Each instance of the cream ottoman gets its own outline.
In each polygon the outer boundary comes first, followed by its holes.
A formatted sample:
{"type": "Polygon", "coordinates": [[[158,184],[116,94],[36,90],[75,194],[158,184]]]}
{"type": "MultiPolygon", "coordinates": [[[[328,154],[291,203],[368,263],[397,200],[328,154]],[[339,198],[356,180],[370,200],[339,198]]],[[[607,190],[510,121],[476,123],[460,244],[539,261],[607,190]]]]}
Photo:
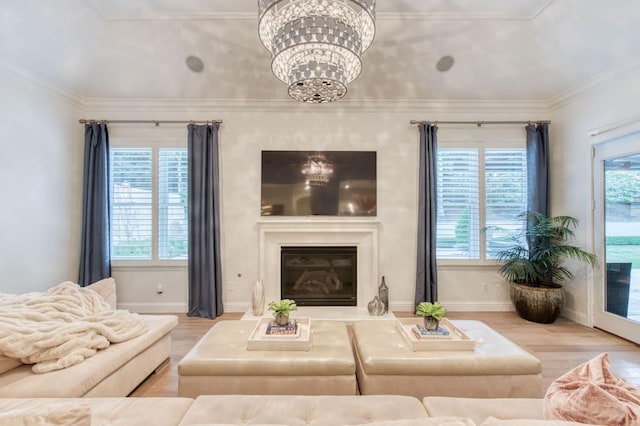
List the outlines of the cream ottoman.
{"type": "Polygon", "coordinates": [[[356,353],[358,383],[362,394],[396,394],[413,396],[420,399],[426,396],[482,397],[486,398],[513,397],[535,398],[544,396],[540,361],[523,349],[479,321],[461,320],[452,322],[476,342],[474,351],[412,351],[397,328],[395,321],[368,321],[354,322],[353,327],[354,348],[356,353]]]}
{"type": "Polygon", "coordinates": [[[236,321],[222,321],[214,325],[211,329],[178,364],[179,379],[178,386],[178,395],[184,397],[193,397],[210,394],[277,394],[318,395],[322,394],[351,395],[357,394],[357,383],[355,373],[355,362],[346,325],[338,321],[311,321],[311,348],[307,351],[285,351],[281,350],[267,351],[247,350],[247,339],[256,325],[256,321],[238,320],[236,321]]]}

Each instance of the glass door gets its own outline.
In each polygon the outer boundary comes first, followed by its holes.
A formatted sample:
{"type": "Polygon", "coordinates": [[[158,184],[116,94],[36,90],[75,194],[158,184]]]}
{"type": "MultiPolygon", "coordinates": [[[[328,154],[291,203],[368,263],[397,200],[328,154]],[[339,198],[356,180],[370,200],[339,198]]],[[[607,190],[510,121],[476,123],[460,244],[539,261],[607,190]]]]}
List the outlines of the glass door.
{"type": "Polygon", "coordinates": [[[602,267],[594,286],[595,291],[594,298],[595,306],[594,325],[605,330],[640,344],[640,132],[636,132],[595,145],[594,177],[596,233],[597,254],[600,259],[602,267]]]}

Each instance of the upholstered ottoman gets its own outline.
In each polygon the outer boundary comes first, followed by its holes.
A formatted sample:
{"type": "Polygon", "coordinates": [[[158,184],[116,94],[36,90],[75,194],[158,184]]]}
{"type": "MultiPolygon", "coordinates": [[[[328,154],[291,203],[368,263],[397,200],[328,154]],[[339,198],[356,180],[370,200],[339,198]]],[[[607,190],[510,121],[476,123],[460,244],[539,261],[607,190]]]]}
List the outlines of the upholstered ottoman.
{"type": "Polygon", "coordinates": [[[353,396],[345,396],[327,395],[314,397],[306,396],[287,396],[277,395],[255,396],[209,395],[198,397],[182,420],[179,426],[210,424],[271,424],[295,426],[335,426],[354,425],[388,421],[395,423],[402,419],[427,419],[426,409],[420,401],[411,397],[395,395],[353,396]]]}
{"type": "Polygon", "coordinates": [[[543,396],[541,362],[526,351],[479,321],[461,320],[452,322],[476,342],[473,351],[412,351],[398,329],[395,321],[362,321],[353,323],[354,348],[356,355],[358,382],[361,394],[396,394],[413,396],[420,399],[426,396],[450,396],[496,398],[503,397],[516,397],[533,398],[543,396]]]}
{"type": "Polygon", "coordinates": [[[349,395],[357,394],[357,383],[355,373],[355,362],[346,325],[338,321],[311,321],[311,347],[308,351],[268,350],[247,350],[247,343],[249,336],[256,325],[256,321],[238,320],[236,321],[222,321],[214,325],[181,361],[178,366],[179,379],[178,386],[178,396],[189,397],[211,394],[280,394],[315,395],[326,394],[349,395]]]}

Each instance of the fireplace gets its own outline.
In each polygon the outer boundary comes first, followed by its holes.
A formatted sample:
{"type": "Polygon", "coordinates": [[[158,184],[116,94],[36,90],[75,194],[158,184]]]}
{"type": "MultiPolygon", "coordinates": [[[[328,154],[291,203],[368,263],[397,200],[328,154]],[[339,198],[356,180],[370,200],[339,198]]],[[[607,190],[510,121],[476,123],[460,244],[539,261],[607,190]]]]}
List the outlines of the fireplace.
{"type": "MultiPolygon", "coordinates": [[[[379,277],[378,272],[378,234],[379,222],[374,218],[310,218],[284,218],[274,217],[258,221],[259,235],[259,275],[263,281],[266,301],[278,300],[284,297],[281,292],[281,260],[283,247],[356,247],[357,253],[357,286],[354,290],[357,294],[355,308],[366,312],[368,303],[378,292],[379,277]]],[[[332,309],[347,309],[355,306],[337,306],[332,309]]]]}
{"type": "Polygon", "coordinates": [[[357,306],[357,246],[282,246],[281,251],[281,297],[295,300],[299,306],[357,306]]]}

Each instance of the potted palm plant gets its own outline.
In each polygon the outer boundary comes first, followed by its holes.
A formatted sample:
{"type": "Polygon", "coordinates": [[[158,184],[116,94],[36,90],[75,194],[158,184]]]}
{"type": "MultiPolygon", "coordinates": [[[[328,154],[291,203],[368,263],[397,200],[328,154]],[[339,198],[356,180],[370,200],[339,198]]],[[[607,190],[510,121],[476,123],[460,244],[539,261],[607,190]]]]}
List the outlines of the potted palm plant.
{"type": "MultiPolygon", "coordinates": [[[[524,230],[510,236],[513,245],[498,252],[495,257],[501,264],[499,273],[511,283],[510,294],[517,313],[526,320],[541,323],[553,323],[559,315],[564,302],[564,293],[561,283],[574,277],[563,261],[573,259],[595,267],[597,263],[595,255],[568,243],[574,236],[573,230],[578,226],[578,220],[570,216],[561,216],[549,217],[536,212],[521,213],[521,218],[525,221],[524,230]]],[[[491,227],[495,230],[501,228],[491,227]]]]}
{"type": "Polygon", "coordinates": [[[269,303],[269,310],[272,310],[276,324],[281,325],[287,325],[289,321],[289,312],[297,310],[297,306],[295,301],[290,299],[283,299],[275,302],[273,301],[269,303]]]}
{"type": "Polygon", "coordinates": [[[415,314],[424,317],[424,325],[427,330],[437,330],[439,325],[440,320],[441,320],[445,317],[447,312],[440,302],[433,302],[435,303],[427,302],[422,302],[417,306],[415,314]]]}

